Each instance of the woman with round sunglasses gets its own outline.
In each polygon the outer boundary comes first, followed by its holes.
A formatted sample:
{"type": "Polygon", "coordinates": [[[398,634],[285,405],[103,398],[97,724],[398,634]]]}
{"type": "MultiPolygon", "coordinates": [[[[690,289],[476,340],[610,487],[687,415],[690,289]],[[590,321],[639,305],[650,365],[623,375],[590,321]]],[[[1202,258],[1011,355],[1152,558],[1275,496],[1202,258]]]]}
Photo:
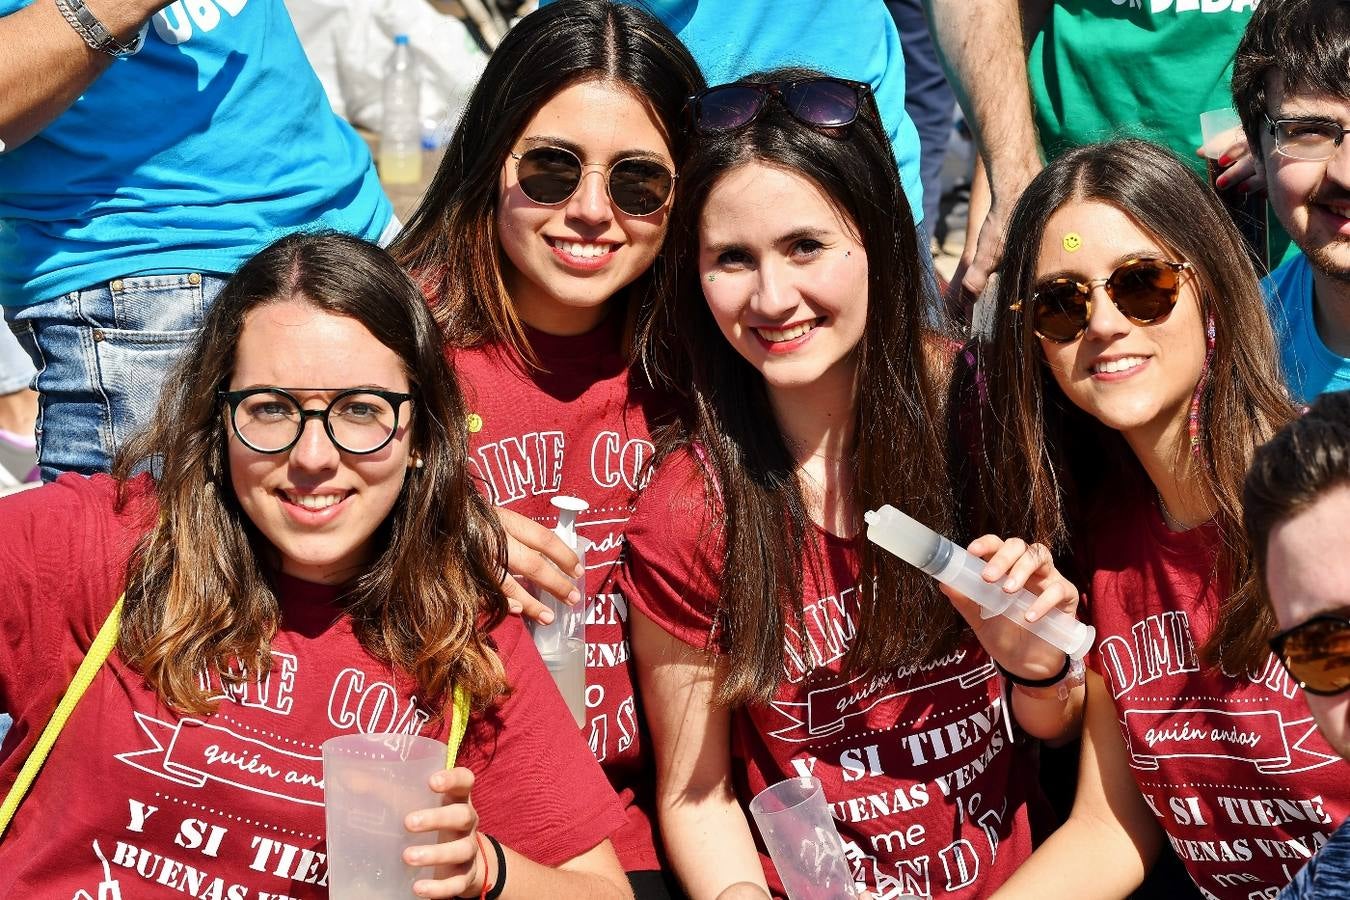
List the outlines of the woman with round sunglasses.
{"type": "Polygon", "coordinates": [[[1090,585],[1085,609],[1098,634],[1090,665],[1079,785],[1070,818],[999,893],[998,897],[1125,897],[1140,883],[1165,838],[1205,897],[1273,896],[1350,810],[1337,758],[1317,735],[1297,689],[1268,648],[1275,623],[1260,597],[1255,559],[1242,531],[1241,485],[1255,448],[1292,418],[1255,272],[1221,203],[1179,160],[1152,144],[1128,141],[1076,149],[1050,164],[1025,191],[1011,220],[990,344],[971,345],[971,366],[957,378],[955,406],[971,413],[961,430],[976,437],[965,488],[984,502],[971,506],[968,527],[1028,534],[1073,557],[1090,585]]]}
{"type": "MultiPolygon", "coordinates": [[[[738,123],[704,133],[680,175],[682,192],[669,253],[679,281],[665,290],[642,344],[652,366],[689,391],[691,415],[666,436],[660,463],[630,523],[622,586],[634,607],[633,640],[656,759],[662,832],[672,864],[692,899],[784,896],[784,882],[750,825],[749,803],[763,788],[786,778],[816,777],[842,839],[850,877],[876,896],[985,897],[1032,852],[1031,811],[1041,805],[1029,732],[1050,739],[1073,731],[1082,691],[1064,680],[1068,658],[1006,619],[984,620],[965,597],[943,598],[930,578],[865,542],[862,512],[892,502],[941,532],[952,532],[941,396],[948,344],[924,325],[925,295],[909,212],[876,111],[865,92],[851,122],[821,121],[789,102],[795,85],[829,79],[796,70],[759,75],[743,87],[767,99],[738,123]],[[997,665],[1026,682],[1047,688],[1005,695],[997,665]]],[[[1043,548],[986,536],[972,544],[988,581],[1039,593],[1037,609],[1074,608],[1078,593],[1055,570],[1043,548]]],[[[849,885],[820,885],[821,896],[843,896],[849,885]]]]}
{"type": "Polygon", "coordinates": [[[37,747],[82,659],[94,658],[92,676],[22,801],[0,803],[0,896],[243,897],[325,898],[329,891],[322,743],[341,734],[414,734],[459,744],[454,766],[432,774],[427,787],[444,798],[438,806],[407,810],[405,864],[427,868],[412,888],[418,897],[627,897],[627,885],[608,837],[625,822],[621,808],[572,722],[519,619],[508,616],[500,584],[505,544],[494,514],[471,484],[460,394],[443,354],[440,335],[417,288],[385,252],[349,236],[301,234],[282,239],[248,261],[223,289],[179,368],[152,427],[118,459],[113,477],[64,476],[52,485],[0,501],[0,562],[6,585],[0,609],[0,701],[16,718],[0,753],[0,786],[9,790],[37,747]],[[151,464],[160,475],[133,474],[151,464]]]}
{"type": "MultiPolygon", "coordinates": [[[[520,518],[546,532],[558,519],[550,500],[561,495],[586,501],[575,530],[591,546],[586,555],[586,677],[583,733],[628,809],[628,826],[615,837],[616,849],[639,897],[667,896],[653,810],[650,752],[634,691],[625,599],[613,582],[625,527],[651,455],[650,428],[669,405],[630,366],[631,337],[653,282],[689,131],[682,117],[686,99],[703,87],[695,62],[667,29],[641,9],[604,0],[563,0],[527,16],[509,32],[488,63],[424,199],[392,250],[420,282],[446,332],[454,367],[465,386],[472,467],[482,489],[514,532],[520,518]]],[[[566,553],[537,541],[562,566],[577,565],[566,553]]],[[[540,556],[541,580],[553,566],[540,556]]]]}

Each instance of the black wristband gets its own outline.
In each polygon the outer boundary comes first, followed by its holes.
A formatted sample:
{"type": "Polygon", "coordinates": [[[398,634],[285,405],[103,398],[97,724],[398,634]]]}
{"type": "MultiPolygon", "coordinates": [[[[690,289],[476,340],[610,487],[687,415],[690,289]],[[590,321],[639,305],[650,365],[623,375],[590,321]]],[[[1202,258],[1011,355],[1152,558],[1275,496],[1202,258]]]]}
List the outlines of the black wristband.
{"type": "Polygon", "coordinates": [[[495,838],[484,833],[483,835],[492,846],[495,853],[497,870],[497,875],[494,886],[484,895],[487,900],[497,900],[502,894],[506,881],[506,860],[502,846],[495,838]]]}
{"type": "Polygon", "coordinates": [[[1026,679],[1018,676],[1008,671],[995,660],[994,664],[998,671],[1012,684],[1028,688],[1042,688],[1054,686],[1064,680],[1069,674],[1072,663],[1070,658],[1066,653],[1063,667],[1055,675],[1041,679],[1026,679]]]}

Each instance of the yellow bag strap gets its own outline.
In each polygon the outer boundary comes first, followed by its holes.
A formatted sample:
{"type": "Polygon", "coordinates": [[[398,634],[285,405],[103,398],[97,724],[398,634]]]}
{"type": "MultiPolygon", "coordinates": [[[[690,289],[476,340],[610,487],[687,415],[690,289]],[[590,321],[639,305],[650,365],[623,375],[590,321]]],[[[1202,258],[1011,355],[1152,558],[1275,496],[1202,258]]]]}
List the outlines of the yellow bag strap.
{"type": "MultiPolygon", "coordinates": [[[[468,726],[469,704],[467,693],[462,685],[456,684],[453,690],[450,727],[448,737],[446,764],[447,769],[453,769],[468,726]]],[[[0,828],[0,835],[4,830],[0,828]]]]}
{"type": "Polygon", "coordinates": [[[56,709],[33,748],[0,807],[0,839],[4,835],[17,808],[31,786],[59,735],[77,704],[105,661],[117,641],[124,598],[120,596],[95,638],[56,709]]]}
{"type": "MultiPolygon", "coordinates": [[[[119,597],[101,628],[53,714],[0,806],[0,839],[2,839],[19,805],[27,793],[74,709],[117,642],[124,597],[119,597]]],[[[453,690],[450,726],[445,767],[453,769],[468,726],[469,702],[465,688],[457,684],[453,690]]]]}

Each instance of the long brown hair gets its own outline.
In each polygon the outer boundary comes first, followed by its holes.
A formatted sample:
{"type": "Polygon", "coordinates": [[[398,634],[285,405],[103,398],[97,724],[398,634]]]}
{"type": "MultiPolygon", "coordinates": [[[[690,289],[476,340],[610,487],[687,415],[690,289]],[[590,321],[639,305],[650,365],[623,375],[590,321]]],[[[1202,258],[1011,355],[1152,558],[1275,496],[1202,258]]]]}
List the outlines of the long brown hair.
{"type": "Polygon", "coordinates": [[[138,467],[157,469],[158,523],[140,541],[128,565],[119,649],[166,703],[186,711],[209,712],[214,704],[197,679],[204,668],[212,668],[228,685],[263,676],[270,666],[269,644],[278,627],[280,612],[274,586],[273,548],[244,513],[230,485],[226,425],[218,392],[227,386],[246,315],[276,301],[300,300],[326,312],[354,318],[402,359],[414,394],[410,441],[423,467],[409,471],[394,509],[375,535],[384,549],[344,590],[341,603],[362,646],[374,657],[414,678],[424,703],[443,707],[451,685],[462,685],[479,707],[504,691],[504,672],[483,636],[504,618],[507,604],[499,586],[506,545],[496,518],[468,476],[465,410],[454,376],[443,356],[439,332],[418,289],[386,253],[353,237],[323,233],[286,236],[257,254],[227,283],[206,315],[204,325],[172,375],[153,425],[117,458],[113,472],[124,488],[138,467]]]}
{"type": "MultiPolygon", "coordinates": [[[[816,544],[795,464],[772,411],[762,376],[725,341],[704,300],[698,276],[699,220],[710,193],[729,172],[754,162],[778,167],[810,180],[856,229],[868,257],[867,320],[857,349],[859,380],[854,442],[847,461],[856,474],[851,500],[859,510],[895,502],[936,530],[947,532],[950,519],[940,403],[923,323],[937,304],[925,287],[913,219],[880,118],[869,98],[846,135],[828,136],[796,120],[777,102],[769,102],[754,123],[727,133],[704,136],[680,175],[682,193],[667,244],[668,268],[679,277],[664,280],[653,317],[639,340],[646,364],[664,385],[688,394],[692,420],[660,439],[667,453],[677,445],[696,443],[708,462],[708,495],[724,541],[718,633],[728,664],[717,690],[718,701],[729,705],[772,698],[782,677],[784,640],[788,623],[802,623],[802,551],[816,544]]],[[[845,664],[853,672],[936,659],[959,641],[965,625],[928,577],[863,541],[859,621],[845,664]]],[[[774,81],[819,76],[810,70],[790,69],[750,76],[747,80],[774,81]]]]}
{"type": "MultiPolygon", "coordinates": [[[[488,343],[509,343],[525,361],[535,359],[502,278],[501,252],[497,236],[497,207],[500,174],[514,142],[537,110],[565,87],[589,79],[609,80],[633,89],[651,108],[662,125],[677,166],[684,156],[687,138],[679,123],[686,99],[703,88],[702,75],[688,51],[661,22],[642,9],[612,0],[561,0],[527,15],[509,31],[488,62],[425,195],[390,250],[415,277],[433,304],[433,312],[453,347],[470,347],[488,343]]],[[[649,289],[651,273],[642,275],[628,288],[630,326],[649,289]]]]}
{"type": "Polygon", "coordinates": [[[1077,148],[1054,161],[1027,187],[1010,220],[995,302],[992,341],[970,346],[977,364],[953,382],[955,408],[975,413],[965,468],[972,482],[964,494],[980,499],[966,506],[965,533],[1025,534],[1066,554],[1087,527],[1086,512],[1125,466],[1144,473],[1121,436],[1070,404],[1048,371],[1028,313],[1012,307],[1032,295],[1046,220],[1067,203],[1094,201],[1113,205],[1193,268],[1202,315],[1213,318],[1215,346],[1199,404],[1199,457],[1204,485],[1218,502],[1214,520],[1223,541],[1217,571],[1228,591],[1217,616],[1217,627],[1203,651],[1207,661],[1233,672],[1263,664],[1274,622],[1259,600],[1251,550],[1242,532],[1242,481],[1256,448],[1294,415],[1279,370],[1277,353],[1255,271],[1239,235],[1217,197],[1171,153],[1148,142],[1128,140],[1077,148]]]}

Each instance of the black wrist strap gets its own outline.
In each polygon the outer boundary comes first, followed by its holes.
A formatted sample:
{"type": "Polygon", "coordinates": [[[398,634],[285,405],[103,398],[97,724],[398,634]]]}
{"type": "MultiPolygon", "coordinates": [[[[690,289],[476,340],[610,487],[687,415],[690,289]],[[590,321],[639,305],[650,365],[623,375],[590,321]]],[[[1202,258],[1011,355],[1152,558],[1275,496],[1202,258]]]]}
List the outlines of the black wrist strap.
{"type": "Polygon", "coordinates": [[[1064,680],[1069,674],[1072,662],[1070,658],[1066,653],[1063,666],[1059,672],[1052,676],[1041,679],[1028,679],[1020,677],[1008,671],[995,660],[994,665],[1003,676],[1012,684],[1028,688],[1041,688],[1054,686],[1064,680]]]}
{"type": "Polygon", "coordinates": [[[496,859],[497,875],[494,886],[484,895],[487,900],[497,900],[503,892],[506,882],[506,860],[502,846],[496,839],[489,835],[483,834],[494,850],[496,859]]]}

